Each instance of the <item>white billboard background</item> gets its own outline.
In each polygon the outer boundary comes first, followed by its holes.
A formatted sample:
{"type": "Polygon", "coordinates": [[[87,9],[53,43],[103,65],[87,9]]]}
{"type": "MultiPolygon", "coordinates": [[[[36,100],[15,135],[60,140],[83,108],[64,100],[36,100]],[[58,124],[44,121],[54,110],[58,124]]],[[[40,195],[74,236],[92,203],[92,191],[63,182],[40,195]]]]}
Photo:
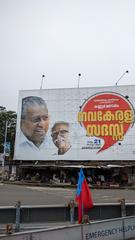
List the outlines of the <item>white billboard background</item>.
{"type": "Polygon", "coordinates": [[[124,140],[119,145],[119,141],[114,144],[107,149],[98,153],[97,149],[93,147],[93,149],[87,148],[91,143],[100,140],[100,147],[102,148],[104,144],[104,140],[99,137],[90,137],[86,136],[86,130],[78,121],[78,113],[80,110],[80,106],[82,106],[86,100],[92,96],[92,95],[104,92],[110,92],[122,95],[123,97],[128,96],[128,99],[134,110],[135,104],[135,86],[117,86],[97,88],[80,88],[64,89],[30,90],[20,91],[19,96],[18,110],[17,125],[16,137],[14,159],[23,160],[78,160],[82,161],[89,160],[98,160],[102,161],[107,160],[135,160],[135,145],[134,141],[135,137],[135,126],[130,127],[124,136],[124,140]],[[44,154],[39,154],[39,155],[27,153],[23,155],[19,148],[20,136],[20,123],[21,109],[22,99],[28,96],[38,96],[42,98],[46,101],[50,117],[50,123],[49,127],[48,136],[50,140],[50,145],[46,149],[44,154]],[[66,154],[60,155],[56,155],[57,149],[53,143],[51,137],[51,129],[56,121],[64,121],[69,122],[70,126],[70,138],[72,147],[70,149],[66,154]]]}

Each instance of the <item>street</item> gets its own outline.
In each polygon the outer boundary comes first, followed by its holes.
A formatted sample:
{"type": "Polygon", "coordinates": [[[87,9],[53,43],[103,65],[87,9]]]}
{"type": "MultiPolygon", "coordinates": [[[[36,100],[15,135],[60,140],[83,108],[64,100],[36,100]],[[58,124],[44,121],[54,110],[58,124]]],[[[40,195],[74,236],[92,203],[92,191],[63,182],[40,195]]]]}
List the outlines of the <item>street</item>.
{"type": "MultiPolygon", "coordinates": [[[[67,204],[71,199],[75,199],[76,189],[63,188],[49,187],[27,186],[19,185],[5,184],[1,183],[0,186],[0,206],[14,206],[18,200],[21,201],[22,206],[23,205],[40,205],[67,204]]],[[[94,204],[95,203],[117,203],[119,199],[124,198],[125,198],[127,204],[128,203],[135,203],[135,192],[134,190],[124,189],[92,189],[91,192],[94,204]]]]}

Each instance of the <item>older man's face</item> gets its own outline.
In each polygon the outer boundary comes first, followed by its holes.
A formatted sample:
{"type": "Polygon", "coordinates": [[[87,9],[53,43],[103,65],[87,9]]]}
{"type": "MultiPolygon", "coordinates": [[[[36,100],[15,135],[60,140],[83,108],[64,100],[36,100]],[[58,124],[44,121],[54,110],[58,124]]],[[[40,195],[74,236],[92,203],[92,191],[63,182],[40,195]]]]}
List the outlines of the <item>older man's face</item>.
{"type": "Polygon", "coordinates": [[[47,109],[42,105],[40,106],[32,106],[27,109],[26,118],[21,120],[21,129],[25,136],[36,145],[38,146],[42,143],[47,132],[49,127],[49,118],[47,109]]]}
{"type": "Polygon", "coordinates": [[[69,144],[69,127],[65,124],[58,124],[52,132],[52,138],[54,143],[58,148],[65,147],[69,144]]]}

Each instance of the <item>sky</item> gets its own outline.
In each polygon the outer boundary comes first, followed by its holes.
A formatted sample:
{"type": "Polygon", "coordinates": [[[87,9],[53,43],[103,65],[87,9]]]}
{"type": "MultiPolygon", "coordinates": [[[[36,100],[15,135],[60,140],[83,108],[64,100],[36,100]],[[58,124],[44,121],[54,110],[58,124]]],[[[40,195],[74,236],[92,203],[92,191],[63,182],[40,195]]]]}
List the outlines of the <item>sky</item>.
{"type": "Polygon", "coordinates": [[[121,85],[135,84],[135,0],[0,0],[0,93],[0,106],[4,106],[8,110],[12,110],[17,111],[18,99],[19,90],[39,89],[41,85],[42,75],[44,73],[43,89],[60,88],[74,88],[78,86],[78,73],[81,73],[81,75],[79,87],[91,87],[110,86],[115,85],[118,79],[124,74],[118,84],[121,85]],[[125,73],[128,69],[129,73],[125,73]]]}

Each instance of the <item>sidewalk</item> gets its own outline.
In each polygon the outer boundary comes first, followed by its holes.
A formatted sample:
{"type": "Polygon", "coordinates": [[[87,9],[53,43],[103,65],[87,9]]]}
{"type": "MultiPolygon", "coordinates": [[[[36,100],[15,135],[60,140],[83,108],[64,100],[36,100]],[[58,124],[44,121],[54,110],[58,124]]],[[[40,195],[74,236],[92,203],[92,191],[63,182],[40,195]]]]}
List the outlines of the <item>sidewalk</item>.
{"type": "MultiPolygon", "coordinates": [[[[34,182],[32,181],[16,181],[12,182],[8,181],[3,181],[5,182],[1,182],[1,183],[17,185],[35,186],[46,187],[61,188],[59,187],[66,188],[75,188],[76,190],[77,185],[72,185],[69,183],[42,183],[39,181],[34,182]]],[[[112,185],[108,186],[100,185],[102,186],[94,185],[90,185],[89,183],[89,187],[92,189],[128,189],[135,190],[135,185],[130,186],[128,185],[123,186],[119,185],[112,185]]]]}

